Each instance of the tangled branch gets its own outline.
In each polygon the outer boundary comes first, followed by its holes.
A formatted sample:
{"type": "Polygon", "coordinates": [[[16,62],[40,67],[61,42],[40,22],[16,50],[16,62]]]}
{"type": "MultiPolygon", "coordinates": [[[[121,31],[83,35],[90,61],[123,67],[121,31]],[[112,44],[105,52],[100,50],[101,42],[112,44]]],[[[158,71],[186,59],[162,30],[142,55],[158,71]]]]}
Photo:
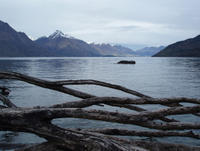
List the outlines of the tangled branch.
{"type": "MultiPolygon", "coordinates": [[[[4,92],[8,89],[1,86],[0,101],[4,104],[0,106],[0,131],[16,131],[33,133],[44,138],[48,141],[42,144],[28,145],[12,145],[15,146],[21,146],[21,150],[44,150],[48,148],[64,150],[109,150],[107,151],[122,150],[124,151],[133,150],[143,151],[147,149],[153,149],[144,141],[143,145],[136,140],[132,141],[120,138],[115,136],[131,136],[154,137],[173,137],[171,136],[188,137],[198,139],[200,138],[199,134],[194,131],[195,129],[200,130],[200,123],[188,123],[171,118],[168,116],[175,115],[192,114],[199,117],[200,105],[200,100],[192,98],[154,98],[124,87],[100,81],[92,80],[76,80],[54,81],[50,81],[44,80],[14,72],[0,72],[0,79],[4,79],[17,80],[38,86],[74,96],[80,99],[76,101],[67,101],[64,103],[56,104],[49,106],[36,106],[31,108],[19,107],[10,100],[8,98],[4,92]],[[128,124],[136,125],[142,127],[150,129],[146,131],[140,131],[132,129],[114,128],[92,129],[76,129],[62,128],[53,124],[52,125],[52,120],[58,118],[78,118],[103,121],[115,123],[128,124]],[[69,85],[96,85],[114,89],[133,95],[133,98],[109,97],[98,97],[94,95],[66,87],[69,85]],[[94,105],[106,105],[125,108],[131,110],[129,113],[113,112],[105,110],[88,109],[94,105]],[[149,111],[141,107],[141,105],[155,105],[157,104],[164,106],[165,108],[152,111],[149,111]],[[194,106],[184,106],[179,103],[192,103],[194,106]],[[133,110],[136,112],[131,112],[133,110]]],[[[189,148],[195,150],[200,150],[199,147],[180,146],[184,149],[189,148]]],[[[162,147],[166,145],[161,143],[156,147],[163,151],[162,147]]],[[[170,144],[174,149],[177,145],[170,144]]]]}

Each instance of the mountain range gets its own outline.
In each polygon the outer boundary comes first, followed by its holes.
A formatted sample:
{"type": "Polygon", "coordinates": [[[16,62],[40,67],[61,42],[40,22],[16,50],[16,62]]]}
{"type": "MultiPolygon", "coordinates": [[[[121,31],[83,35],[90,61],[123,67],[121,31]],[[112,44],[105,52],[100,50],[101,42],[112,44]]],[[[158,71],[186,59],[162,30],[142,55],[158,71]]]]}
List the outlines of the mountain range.
{"type": "Polygon", "coordinates": [[[200,57],[200,35],[193,38],[178,42],[177,42],[166,47],[162,46],[158,47],[147,47],[134,51],[131,49],[120,45],[102,44],[95,44],[93,43],[89,44],[84,41],[70,36],[65,34],[58,30],[57,30],[52,34],[48,37],[44,36],[34,41],[29,38],[26,34],[22,32],[18,32],[15,30],[7,23],[0,21],[0,57],[64,57],[69,56],[86,57],[113,56],[119,57],[126,56],[145,56],[166,57],[200,57]]]}
{"type": "Polygon", "coordinates": [[[200,57],[200,35],[198,36],[197,36],[193,38],[182,41],[177,42],[166,47],[166,48],[154,55],[154,57],[200,57]]]}
{"type": "Polygon", "coordinates": [[[58,30],[57,30],[52,34],[48,37],[44,36],[34,41],[31,40],[26,34],[22,32],[18,32],[15,30],[7,23],[0,21],[0,57],[55,57],[75,56],[80,57],[87,57],[110,56],[127,56],[127,54],[133,56],[133,51],[130,49],[119,45],[113,46],[112,46],[108,44],[97,44],[99,45],[92,44],[88,44],[88,43],[84,41],[70,36],[65,34],[58,30]]]}
{"type": "Polygon", "coordinates": [[[145,47],[141,49],[136,50],[135,53],[136,56],[152,56],[159,52],[165,48],[165,46],[161,46],[157,47],[145,47]]]}
{"type": "Polygon", "coordinates": [[[113,45],[113,46],[109,44],[97,44],[91,43],[90,46],[95,49],[96,49],[97,52],[103,56],[113,56],[118,57],[131,56],[135,56],[135,52],[129,48],[121,46],[122,45],[113,45]]]}
{"type": "Polygon", "coordinates": [[[36,40],[35,41],[36,44],[45,49],[47,49],[52,52],[53,52],[54,56],[70,56],[84,57],[88,56],[89,57],[96,56],[100,56],[102,55],[98,52],[87,43],[83,41],[67,35],[58,30],[55,31],[55,32],[48,37],[42,37],[36,40]]]}

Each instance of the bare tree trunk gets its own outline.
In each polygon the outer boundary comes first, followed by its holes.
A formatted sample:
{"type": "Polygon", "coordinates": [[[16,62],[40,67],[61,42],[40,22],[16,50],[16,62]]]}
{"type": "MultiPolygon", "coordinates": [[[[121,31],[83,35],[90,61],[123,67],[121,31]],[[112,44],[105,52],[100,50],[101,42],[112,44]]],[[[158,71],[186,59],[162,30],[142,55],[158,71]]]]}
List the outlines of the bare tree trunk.
{"type": "MultiPolygon", "coordinates": [[[[0,99],[4,105],[0,105],[0,131],[10,131],[27,132],[35,134],[47,140],[47,142],[40,144],[9,144],[15,148],[19,148],[19,150],[29,150],[33,151],[40,150],[50,150],[73,150],[80,151],[84,150],[91,151],[145,151],[149,150],[154,151],[176,150],[187,151],[199,151],[200,147],[195,146],[191,147],[182,145],[170,144],[137,140],[133,140],[123,139],[115,136],[132,136],[155,137],[170,137],[174,136],[185,137],[189,137],[195,139],[199,139],[200,135],[192,130],[196,129],[200,129],[200,123],[185,123],[176,119],[172,119],[166,116],[172,115],[191,114],[197,116],[199,115],[200,107],[200,100],[192,98],[153,98],[133,90],[117,85],[94,80],[79,80],[53,81],[42,80],[40,79],[12,72],[0,72],[0,79],[11,79],[25,82],[45,88],[72,95],[81,99],[73,102],[67,102],[50,106],[38,106],[30,108],[20,107],[16,106],[3,92],[8,89],[4,87],[0,87],[2,94],[0,94],[0,99]],[[149,128],[149,131],[140,131],[120,128],[120,129],[113,128],[105,129],[76,129],[62,128],[52,124],[52,120],[57,118],[79,118],[93,120],[97,120],[109,122],[137,125],[143,127],[149,128]],[[88,84],[97,85],[119,90],[136,96],[132,98],[106,97],[98,97],[94,95],[72,89],[65,86],[70,85],[84,85],[88,84]],[[113,112],[102,110],[86,109],[92,105],[101,105],[103,104],[118,107],[122,107],[127,109],[136,111],[138,113],[129,113],[113,112]],[[158,104],[167,106],[167,108],[154,111],[148,111],[136,105],[142,105],[144,104],[158,104]],[[193,103],[193,107],[180,106],[181,102],[193,103]],[[169,149],[165,147],[169,145],[169,149]]],[[[4,144],[0,144],[1,147],[4,144]]]]}

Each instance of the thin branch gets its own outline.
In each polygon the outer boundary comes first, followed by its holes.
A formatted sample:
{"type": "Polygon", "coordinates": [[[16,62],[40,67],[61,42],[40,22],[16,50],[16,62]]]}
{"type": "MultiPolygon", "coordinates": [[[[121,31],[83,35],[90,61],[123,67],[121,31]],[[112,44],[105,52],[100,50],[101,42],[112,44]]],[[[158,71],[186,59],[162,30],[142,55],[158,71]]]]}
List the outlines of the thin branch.
{"type": "Polygon", "coordinates": [[[134,136],[151,137],[162,137],[171,136],[188,137],[198,139],[200,138],[200,135],[196,134],[191,131],[183,132],[167,131],[137,131],[133,130],[117,129],[107,129],[103,128],[105,129],[92,129],[88,131],[93,132],[95,132],[104,134],[108,135],[112,135],[129,136],[134,136]]]}
{"type": "Polygon", "coordinates": [[[86,84],[99,85],[105,87],[111,88],[125,92],[136,96],[147,98],[151,98],[151,97],[138,92],[133,90],[128,89],[119,85],[116,85],[104,82],[93,80],[74,80],[58,81],[54,82],[45,80],[43,80],[33,77],[17,73],[13,72],[0,72],[0,79],[14,79],[22,81],[36,85],[46,88],[55,90],[61,92],[69,94],[77,97],[84,98],[90,98],[95,96],[85,93],[75,90],[68,88],[62,86],[67,85],[77,85],[86,84]]]}
{"type": "Polygon", "coordinates": [[[123,87],[119,85],[112,84],[100,81],[88,79],[89,80],[71,80],[59,81],[55,81],[54,84],[57,85],[63,85],[61,86],[66,85],[97,85],[110,88],[122,91],[136,96],[141,97],[147,98],[151,98],[151,97],[138,92],[127,88],[123,87]]]}
{"type": "Polygon", "coordinates": [[[177,105],[177,104],[182,102],[183,103],[189,103],[200,104],[200,99],[190,98],[186,98],[183,97],[179,98],[157,98],[159,99],[153,98],[145,98],[141,99],[145,102],[143,103],[155,104],[168,105],[172,104],[171,107],[173,107],[177,105]]]}
{"type": "Polygon", "coordinates": [[[111,106],[121,107],[119,108],[124,108],[135,111],[140,112],[141,112],[148,111],[140,107],[129,104],[124,104],[110,103],[104,103],[111,106]]]}
{"type": "Polygon", "coordinates": [[[5,105],[0,105],[0,109],[7,108],[9,107],[3,106],[5,105]]]}
{"type": "Polygon", "coordinates": [[[61,86],[55,86],[54,82],[49,81],[45,80],[43,80],[33,77],[17,73],[13,72],[0,72],[0,79],[13,79],[26,82],[32,84],[45,88],[57,91],[71,95],[76,97],[83,98],[83,99],[88,98],[95,97],[95,96],[76,90],[69,88],[68,88],[61,86]]]}
{"type": "Polygon", "coordinates": [[[194,146],[196,147],[192,146],[193,147],[185,145],[181,144],[168,143],[164,143],[156,141],[157,142],[152,141],[148,141],[136,140],[131,141],[133,142],[132,145],[140,146],[141,147],[146,148],[150,151],[200,151],[200,147],[194,146]]]}
{"type": "Polygon", "coordinates": [[[4,104],[11,108],[17,108],[17,106],[13,103],[6,97],[4,95],[0,94],[0,99],[3,103],[4,104]]]}
{"type": "Polygon", "coordinates": [[[5,91],[5,90],[10,91],[9,89],[3,86],[0,86],[0,90],[5,91]]]}
{"type": "Polygon", "coordinates": [[[108,104],[112,104],[110,103],[119,104],[133,104],[137,105],[152,104],[156,104],[167,105],[173,103],[173,100],[175,103],[184,102],[200,104],[200,100],[198,99],[181,98],[165,99],[157,99],[151,98],[153,99],[139,98],[140,99],[133,98],[129,98],[111,97],[92,97],[94,98],[90,98],[78,101],[62,103],[63,104],[57,104],[50,107],[55,108],[82,108],[94,105],[101,104],[99,103],[108,104]]]}
{"type": "MultiPolygon", "coordinates": [[[[101,103],[102,103],[113,106],[123,107],[140,112],[144,111],[148,111],[144,109],[136,106],[129,105],[126,103],[136,103],[139,101],[135,99],[126,98],[108,97],[93,97],[95,98],[91,98],[78,101],[68,102],[60,104],[58,104],[50,106],[50,108],[83,108],[88,107],[93,105],[97,105],[101,103]]],[[[167,118],[163,117],[160,118],[160,119],[167,122],[177,122],[177,120],[167,118]]]]}

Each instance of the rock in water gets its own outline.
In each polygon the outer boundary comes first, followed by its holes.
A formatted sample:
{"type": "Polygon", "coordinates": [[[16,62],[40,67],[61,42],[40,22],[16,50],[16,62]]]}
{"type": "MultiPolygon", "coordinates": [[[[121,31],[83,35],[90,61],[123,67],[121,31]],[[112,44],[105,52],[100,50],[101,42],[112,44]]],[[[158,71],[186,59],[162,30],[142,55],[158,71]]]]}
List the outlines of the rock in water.
{"type": "Polygon", "coordinates": [[[137,63],[133,60],[127,61],[129,60],[122,60],[117,63],[119,64],[135,64],[137,63]]]}

